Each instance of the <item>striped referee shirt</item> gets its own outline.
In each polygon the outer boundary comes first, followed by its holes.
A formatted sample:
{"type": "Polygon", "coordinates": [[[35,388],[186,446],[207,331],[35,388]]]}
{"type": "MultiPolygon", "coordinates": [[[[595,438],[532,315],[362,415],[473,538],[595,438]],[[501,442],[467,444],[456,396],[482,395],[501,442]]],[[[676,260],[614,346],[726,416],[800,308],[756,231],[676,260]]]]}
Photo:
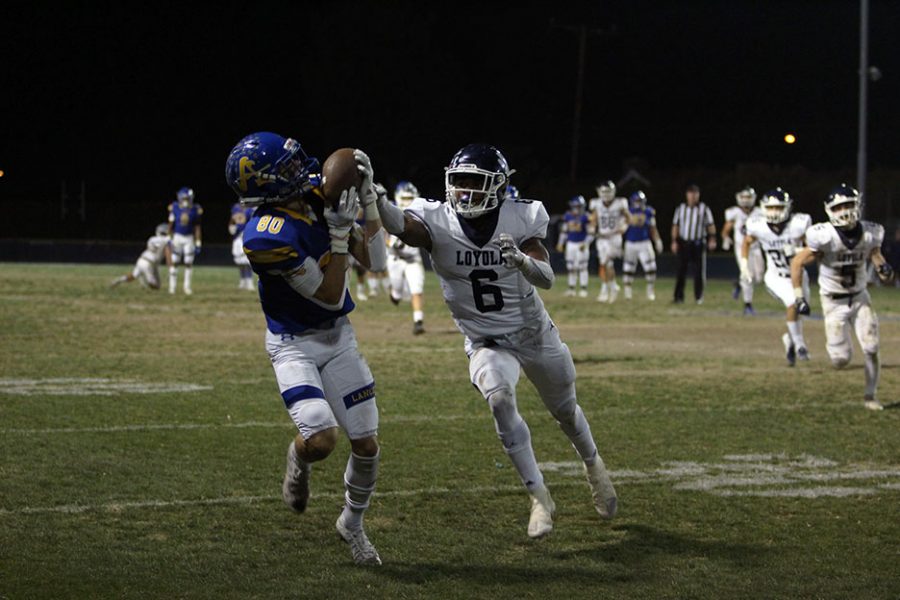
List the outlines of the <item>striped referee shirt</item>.
{"type": "Polygon", "coordinates": [[[674,215],[673,224],[678,226],[678,238],[688,241],[693,241],[704,240],[707,235],[707,227],[714,224],[713,216],[711,211],[702,201],[695,206],[690,206],[686,203],[682,203],[677,207],[674,215]]]}

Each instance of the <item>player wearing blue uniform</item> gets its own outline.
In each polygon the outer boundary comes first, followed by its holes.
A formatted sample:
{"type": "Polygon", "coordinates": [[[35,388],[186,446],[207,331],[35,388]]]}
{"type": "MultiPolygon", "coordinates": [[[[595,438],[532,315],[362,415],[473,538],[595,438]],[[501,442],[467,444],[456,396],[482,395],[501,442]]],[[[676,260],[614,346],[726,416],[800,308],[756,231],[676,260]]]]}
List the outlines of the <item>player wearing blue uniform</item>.
{"type": "Polygon", "coordinates": [[[626,300],[632,299],[632,287],[638,262],[640,262],[646,281],[646,292],[647,300],[655,301],[656,253],[662,253],[662,241],[656,226],[655,209],[647,205],[646,193],[637,190],[629,197],[629,225],[625,233],[623,268],[624,295],[626,300]]]}
{"type": "Polygon", "coordinates": [[[588,278],[589,246],[590,242],[588,231],[590,221],[589,217],[585,212],[586,202],[583,196],[576,196],[569,201],[569,209],[564,217],[557,245],[557,252],[565,252],[565,257],[568,275],[568,288],[564,296],[576,296],[576,279],[580,284],[581,290],[577,293],[581,297],[587,297],[588,278]]]}
{"type": "Polygon", "coordinates": [[[255,287],[253,283],[253,273],[248,259],[243,250],[243,233],[247,223],[252,216],[254,211],[253,207],[244,207],[238,202],[233,205],[231,209],[231,214],[228,227],[229,234],[232,235],[232,253],[233,259],[239,270],[239,289],[254,291],[255,287]]]}
{"type": "Polygon", "coordinates": [[[266,345],[285,407],[300,432],[289,445],[283,488],[284,501],[297,512],[303,512],[308,504],[310,465],[329,456],[336,445],[339,425],[350,439],[351,453],[344,474],[345,506],[335,525],[341,537],[349,543],[354,560],[361,564],[381,564],[380,557],[363,530],[363,515],[374,491],[380,455],[377,440],[378,415],[372,374],[358,349],[354,331],[346,315],[355,308],[347,287],[348,256],[351,252],[362,265],[383,271],[386,263],[386,243],[376,207],[372,168],[368,157],[357,149],[355,156],[362,180],[359,193],[353,188],[344,191],[334,207],[325,202],[320,186],[319,162],[305,154],[297,141],[264,131],[244,137],[232,150],[226,162],[226,180],[246,206],[258,206],[244,229],[243,249],[259,279],[259,295],[267,324],[266,345]],[[360,193],[366,217],[364,229],[354,223],[360,204],[360,193]]]}
{"type": "Polygon", "coordinates": [[[172,257],[173,263],[169,270],[169,293],[174,295],[177,285],[177,266],[180,261],[185,265],[183,291],[188,295],[192,294],[192,266],[196,255],[200,253],[202,242],[202,236],[201,223],[203,212],[202,206],[194,202],[194,193],[191,188],[183,187],[176,194],[177,200],[170,204],[168,220],[169,226],[169,235],[172,241],[172,257]]]}

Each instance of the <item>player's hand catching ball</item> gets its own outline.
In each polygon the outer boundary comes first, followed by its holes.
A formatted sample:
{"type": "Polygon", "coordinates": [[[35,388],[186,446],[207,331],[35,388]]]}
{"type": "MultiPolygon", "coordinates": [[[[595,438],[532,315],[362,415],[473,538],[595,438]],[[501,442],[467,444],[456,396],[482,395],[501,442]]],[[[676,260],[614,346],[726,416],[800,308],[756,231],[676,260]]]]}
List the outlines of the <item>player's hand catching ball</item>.
{"type": "Polygon", "coordinates": [[[370,159],[365,152],[356,148],[353,153],[361,180],[359,191],[360,203],[364,208],[374,205],[378,195],[374,182],[374,171],[370,159]]]}
{"type": "Polygon", "coordinates": [[[525,262],[525,256],[518,247],[510,234],[503,233],[499,235],[497,242],[501,251],[501,256],[505,263],[507,268],[518,268],[525,262]]]}
{"type": "Polygon", "coordinates": [[[332,253],[347,254],[349,250],[350,231],[354,225],[359,209],[359,198],[356,188],[352,187],[342,192],[339,200],[335,206],[328,206],[324,211],[324,215],[329,228],[331,240],[332,253]]]}

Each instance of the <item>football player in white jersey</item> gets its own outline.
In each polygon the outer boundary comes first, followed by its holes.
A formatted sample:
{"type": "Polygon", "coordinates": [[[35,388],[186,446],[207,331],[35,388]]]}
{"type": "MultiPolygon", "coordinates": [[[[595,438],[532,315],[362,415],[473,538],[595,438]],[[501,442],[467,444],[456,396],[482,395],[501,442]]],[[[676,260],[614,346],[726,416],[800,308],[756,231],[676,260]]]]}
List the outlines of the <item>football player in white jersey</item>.
{"type": "Polygon", "coordinates": [[[601,290],[598,296],[597,301],[613,303],[617,296],[619,289],[615,279],[614,259],[621,257],[623,244],[622,235],[627,229],[629,212],[627,199],[615,196],[616,192],[616,185],[611,181],[605,181],[597,187],[598,197],[591,199],[590,206],[592,228],[595,234],[597,254],[599,266],[598,273],[601,280],[601,290]]]}
{"type": "MultiPolygon", "coordinates": [[[[746,223],[746,234],[743,239],[739,264],[742,283],[753,281],[749,263],[750,248],[758,241],[768,262],[764,278],[767,291],[785,304],[788,333],[781,336],[789,366],[794,366],[797,359],[810,360],[802,329],[802,322],[797,310],[791,276],[790,260],[803,245],[806,231],[811,226],[811,217],[804,213],[792,213],[792,200],[785,190],[778,188],[763,195],[760,204],[762,215],[749,218],[746,223]]],[[[808,291],[808,275],[803,270],[798,283],[804,291],[808,291]]]]}
{"type": "Polygon", "coordinates": [[[543,243],[550,220],[541,201],[507,199],[506,188],[511,171],[504,156],[494,147],[483,144],[471,144],[461,149],[452,159],[445,175],[446,203],[419,198],[404,212],[380,196],[377,204],[386,229],[411,246],[424,248],[430,253],[435,272],[439,276],[445,300],[459,329],[464,334],[471,382],[485,398],[493,414],[497,433],[530,496],[532,505],[527,535],[535,539],[551,532],[555,507],[535,458],[529,429],[516,407],[516,389],[521,369],[535,386],[541,398],[582,459],[596,509],[602,518],[611,519],[617,511],[617,497],[586,420],[576,399],[574,363],[534,286],[549,290],[555,278],[543,243]]]}
{"type": "MultiPolygon", "coordinates": [[[[728,251],[732,246],[732,233],[735,258],[740,267],[743,241],[746,232],[746,222],[749,217],[762,215],[761,210],[755,206],[756,200],[756,192],[752,187],[746,186],[735,194],[737,205],[728,208],[725,212],[725,223],[721,233],[723,250],[728,251]]],[[[740,293],[744,303],[744,315],[755,315],[752,305],[754,285],[762,282],[765,264],[761,249],[758,243],[751,245],[748,257],[748,266],[751,276],[750,280],[746,281],[739,279],[735,286],[733,297],[737,298],[740,293]]]]}
{"type": "Polygon", "coordinates": [[[829,222],[818,223],[811,227],[806,236],[807,247],[800,249],[790,266],[798,310],[801,314],[809,314],[808,292],[799,285],[804,265],[817,261],[819,265],[818,281],[826,334],[826,348],[833,366],[839,369],[847,365],[851,357],[850,327],[854,329],[864,356],[865,384],[864,407],[871,410],[883,410],[883,406],[875,397],[880,373],[878,320],[867,289],[866,262],[871,261],[880,279],[887,284],[895,275],[880,250],[884,235],[884,227],[872,222],[860,220],[860,196],[857,190],[843,183],[830,193],[825,202],[825,210],[829,222]]]}
{"type": "MultiPolygon", "coordinates": [[[[406,298],[411,300],[413,315],[413,335],[424,334],[424,271],[423,260],[419,248],[408,246],[396,236],[389,235],[387,240],[388,248],[388,273],[390,281],[390,300],[396,305],[406,298]]],[[[406,210],[419,195],[418,191],[415,185],[408,181],[402,181],[395,187],[394,198],[395,204],[401,209],[406,210]]]]}
{"type": "Polygon", "coordinates": [[[170,268],[172,264],[172,255],[171,240],[168,234],[168,224],[162,223],[156,227],[155,234],[148,239],[146,247],[136,262],[132,271],[115,279],[111,283],[111,288],[123,283],[139,280],[142,285],[154,290],[160,289],[160,282],[158,268],[164,258],[170,268]]]}

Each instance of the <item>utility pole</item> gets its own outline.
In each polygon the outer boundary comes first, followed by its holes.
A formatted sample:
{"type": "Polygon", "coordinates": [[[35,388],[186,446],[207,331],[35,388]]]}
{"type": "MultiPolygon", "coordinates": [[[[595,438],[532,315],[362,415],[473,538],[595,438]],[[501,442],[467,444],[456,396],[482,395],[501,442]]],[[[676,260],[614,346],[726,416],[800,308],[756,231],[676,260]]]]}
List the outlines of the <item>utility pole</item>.
{"type": "Polygon", "coordinates": [[[583,24],[577,26],[563,25],[552,20],[550,26],[575,32],[578,37],[578,48],[577,73],[574,106],[573,124],[569,178],[571,182],[576,179],[580,140],[581,116],[582,112],[587,39],[588,34],[597,35],[610,35],[615,33],[614,28],[609,30],[597,29],[590,29],[583,24]]]}
{"type": "Polygon", "coordinates": [[[867,151],[867,103],[869,70],[868,59],[868,38],[869,0],[860,0],[860,45],[858,134],[857,173],[857,188],[863,200],[862,210],[864,210],[866,199],[867,151]]]}

